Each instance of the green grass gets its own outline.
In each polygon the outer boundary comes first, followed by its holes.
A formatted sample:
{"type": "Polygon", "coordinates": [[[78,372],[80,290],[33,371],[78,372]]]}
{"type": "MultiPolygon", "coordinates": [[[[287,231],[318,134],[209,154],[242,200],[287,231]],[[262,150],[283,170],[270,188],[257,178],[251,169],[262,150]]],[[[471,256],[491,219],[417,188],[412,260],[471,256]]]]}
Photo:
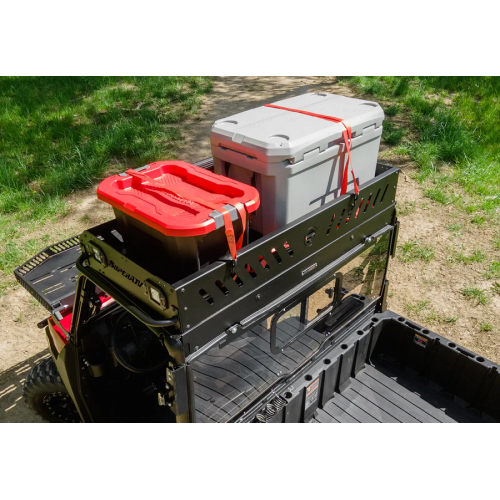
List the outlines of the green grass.
{"type": "Polygon", "coordinates": [[[459,262],[466,264],[478,263],[483,261],[486,257],[486,256],[483,252],[476,250],[470,255],[465,255],[461,253],[456,254],[455,259],[459,262]]]}
{"type": "Polygon", "coordinates": [[[448,230],[453,233],[450,239],[457,237],[463,236],[463,233],[460,231],[463,230],[463,224],[457,223],[452,223],[447,226],[448,230]]]}
{"type": "Polygon", "coordinates": [[[499,235],[494,239],[493,243],[496,248],[500,250],[500,235],[499,235]]]}
{"type": "Polygon", "coordinates": [[[429,188],[425,190],[425,195],[432,200],[445,205],[448,205],[457,201],[461,198],[453,193],[449,193],[444,189],[440,187],[436,187],[434,188],[429,188]]]}
{"type": "Polygon", "coordinates": [[[498,261],[493,261],[490,265],[488,270],[485,274],[484,277],[487,279],[491,279],[500,278],[500,262],[498,261]]]}
{"type": "Polygon", "coordinates": [[[485,221],[485,215],[491,217],[500,206],[500,120],[500,104],[497,100],[500,95],[500,77],[350,77],[342,79],[344,83],[355,87],[360,93],[385,102],[386,115],[390,117],[400,112],[411,127],[411,140],[406,134],[394,137],[395,125],[388,120],[389,131],[385,134],[391,144],[395,144],[402,140],[397,152],[408,154],[420,166],[419,181],[429,180],[436,185],[425,192],[428,197],[439,203],[456,205],[460,209],[466,209],[461,196],[456,196],[448,187],[452,182],[472,198],[477,212],[484,212],[474,215],[470,222],[481,224],[485,221]]]}
{"type": "Polygon", "coordinates": [[[0,77],[0,214],[17,212],[24,217],[43,218],[59,213],[64,207],[64,196],[76,190],[91,186],[109,166],[135,167],[154,160],[173,157],[175,148],[182,136],[178,126],[186,116],[196,111],[200,103],[200,96],[210,89],[210,80],[206,78],[188,77],[0,77]]]}
{"type": "Polygon", "coordinates": [[[384,111],[386,116],[393,117],[400,113],[401,109],[398,105],[389,105],[384,111]]]}
{"type": "Polygon", "coordinates": [[[406,306],[408,312],[417,314],[417,315],[421,313],[426,309],[427,309],[430,302],[429,300],[425,300],[423,301],[418,301],[414,303],[407,303],[406,306]]]}
{"type": "Polygon", "coordinates": [[[493,327],[488,323],[482,323],[480,326],[481,331],[488,332],[493,330],[493,327]]]}
{"type": "Polygon", "coordinates": [[[488,298],[485,291],[474,287],[467,287],[462,290],[462,294],[468,299],[474,301],[478,305],[486,305],[489,299],[488,298]]]}
{"type": "MultiPolygon", "coordinates": [[[[35,254],[50,243],[48,235],[44,235],[37,238],[33,238],[26,241],[3,241],[0,238],[0,244],[2,244],[2,252],[0,252],[0,271],[10,273],[19,265],[35,254]]],[[[1,237],[6,233],[0,233],[1,237]]]]}
{"type": "Polygon", "coordinates": [[[398,255],[400,259],[404,262],[413,262],[419,260],[426,262],[430,262],[434,257],[434,249],[428,246],[422,245],[419,240],[411,240],[406,242],[399,246],[398,251],[399,249],[398,255]]]}
{"type": "Polygon", "coordinates": [[[412,214],[416,212],[416,204],[415,200],[410,202],[404,203],[404,204],[397,208],[397,212],[398,216],[402,216],[403,217],[412,214]]]}
{"type": "Polygon", "coordinates": [[[382,138],[387,144],[394,145],[399,143],[405,134],[405,130],[397,125],[393,122],[387,121],[384,125],[382,136],[382,138]]]}
{"type": "Polygon", "coordinates": [[[431,309],[429,313],[427,314],[426,319],[427,321],[432,322],[436,322],[438,323],[442,321],[442,317],[440,313],[434,309],[431,309]]]}
{"type": "MultiPolygon", "coordinates": [[[[60,218],[69,213],[66,195],[91,185],[102,178],[104,174],[142,165],[153,160],[173,158],[182,137],[180,128],[186,118],[195,113],[201,102],[201,96],[211,89],[210,78],[186,77],[0,77],[0,296],[14,285],[12,270],[55,240],[71,236],[57,229],[60,218]]],[[[79,221],[86,222],[91,218],[85,214],[79,221]]]]}
{"type": "Polygon", "coordinates": [[[476,224],[481,226],[486,220],[486,217],[482,214],[476,214],[470,217],[472,218],[470,219],[471,223],[476,224]]]}

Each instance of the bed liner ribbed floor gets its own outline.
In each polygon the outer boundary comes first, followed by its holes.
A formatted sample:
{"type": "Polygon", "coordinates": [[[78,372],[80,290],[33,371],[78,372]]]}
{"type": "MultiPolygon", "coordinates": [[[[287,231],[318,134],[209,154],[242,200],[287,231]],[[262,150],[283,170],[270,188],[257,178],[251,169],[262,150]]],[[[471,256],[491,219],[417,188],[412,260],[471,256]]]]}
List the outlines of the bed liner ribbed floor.
{"type": "Polygon", "coordinates": [[[335,393],[334,397],[327,402],[323,409],[318,409],[310,422],[315,423],[384,423],[388,422],[419,423],[434,423],[477,422],[482,421],[475,411],[461,408],[454,402],[452,397],[436,390],[429,388],[426,381],[418,377],[412,377],[398,371],[388,363],[382,363],[376,367],[367,365],[351,381],[351,385],[340,394],[335,393]]]}
{"type": "MultiPolygon", "coordinates": [[[[198,422],[223,422],[234,416],[275,383],[281,376],[291,372],[317,351],[324,336],[313,330],[304,335],[283,353],[275,355],[270,352],[269,341],[270,331],[258,325],[240,339],[220,349],[216,346],[198,359],[193,365],[195,398],[198,422]]],[[[279,323],[277,335],[280,342],[287,342],[297,332],[293,327],[294,318],[290,318],[287,322],[279,323]]]]}
{"type": "MultiPolygon", "coordinates": [[[[427,333],[427,348],[415,343],[415,337],[423,338],[412,325],[401,322],[401,318],[389,312],[385,315],[391,319],[379,326],[379,334],[372,334],[374,327],[359,329],[322,356],[316,357],[312,364],[306,364],[318,351],[325,338],[323,334],[313,330],[301,337],[281,354],[273,355],[269,348],[269,331],[261,326],[257,326],[237,340],[221,349],[214,347],[192,364],[197,415],[197,422],[222,422],[234,419],[258,400],[266,400],[280,378],[285,378],[287,374],[298,373],[290,384],[287,409],[276,415],[276,421],[323,423],[366,423],[370,422],[439,423],[496,421],[497,416],[494,404],[500,391],[500,382],[497,367],[490,362],[474,359],[469,351],[455,349],[435,334],[427,333]],[[313,376],[322,380],[315,411],[306,412],[306,389],[313,376]],[[476,405],[478,401],[485,410],[480,414],[476,405]],[[373,350],[367,360],[369,342],[373,350]],[[324,400],[323,390],[330,391],[324,400]],[[300,373],[301,366],[307,367],[300,373]]],[[[290,318],[278,324],[277,336],[280,342],[286,342],[296,334],[297,318],[290,318]]]]}

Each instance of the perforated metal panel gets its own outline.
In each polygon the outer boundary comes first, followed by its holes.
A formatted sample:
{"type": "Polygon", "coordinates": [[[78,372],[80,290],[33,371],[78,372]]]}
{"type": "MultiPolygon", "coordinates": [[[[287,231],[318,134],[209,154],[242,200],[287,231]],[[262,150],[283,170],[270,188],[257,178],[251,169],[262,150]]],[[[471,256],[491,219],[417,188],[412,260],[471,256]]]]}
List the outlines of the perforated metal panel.
{"type": "Polygon", "coordinates": [[[75,236],[48,247],[17,268],[14,273],[18,282],[31,294],[51,313],[66,302],[71,302],[70,298],[74,295],[78,273],[75,264],[80,253],[79,237],[75,236]]]}

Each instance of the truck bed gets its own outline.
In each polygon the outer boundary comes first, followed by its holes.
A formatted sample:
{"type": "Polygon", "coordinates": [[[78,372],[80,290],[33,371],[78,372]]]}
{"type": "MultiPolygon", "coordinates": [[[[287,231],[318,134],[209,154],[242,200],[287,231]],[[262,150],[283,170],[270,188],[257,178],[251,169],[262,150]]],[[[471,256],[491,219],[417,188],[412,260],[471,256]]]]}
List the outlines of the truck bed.
{"type": "MultiPolygon", "coordinates": [[[[225,422],[237,414],[250,403],[268,390],[284,375],[296,369],[317,351],[324,336],[313,329],[296,342],[284,353],[273,355],[269,347],[269,330],[257,325],[239,339],[221,349],[214,347],[193,364],[193,375],[197,417],[197,421],[205,423],[225,422]]],[[[286,325],[281,324],[277,337],[283,342],[289,340],[290,333],[286,331],[286,325]]]]}
{"type": "MultiPolygon", "coordinates": [[[[256,327],[235,342],[220,349],[215,346],[192,364],[197,422],[252,421],[275,423],[283,422],[340,423],[384,423],[410,422],[414,423],[495,422],[500,420],[500,377],[499,366],[390,311],[378,314],[370,314],[349,329],[343,330],[325,346],[325,334],[315,331],[309,333],[277,356],[269,352],[269,331],[261,326],[256,327]],[[282,401],[268,414],[265,410],[277,401],[277,396],[282,401]]],[[[286,325],[279,334],[286,341],[286,325]]]]}
{"type": "Polygon", "coordinates": [[[312,423],[450,423],[477,422],[482,421],[477,411],[460,408],[453,400],[451,396],[443,392],[430,389],[425,378],[411,377],[400,371],[391,363],[383,362],[374,366],[368,365],[353,378],[349,387],[329,400],[323,408],[318,410],[311,420],[312,423]]]}

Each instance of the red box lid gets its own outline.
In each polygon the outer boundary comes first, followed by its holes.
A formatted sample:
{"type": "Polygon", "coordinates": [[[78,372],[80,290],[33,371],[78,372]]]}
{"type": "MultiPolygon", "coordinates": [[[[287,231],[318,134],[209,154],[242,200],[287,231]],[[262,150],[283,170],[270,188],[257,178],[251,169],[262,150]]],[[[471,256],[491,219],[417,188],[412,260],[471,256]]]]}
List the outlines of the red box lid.
{"type": "Polygon", "coordinates": [[[98,199],[108,203],[117,209],[139,220],[166,235],[186,237],[206,234],[216,229],[215,220],[208,215],[215,210],[189,199],[187,195],[191,195],[195,199],[203,200],[223,206],[227,204],[234,206],[239,203],[244,205],[248,213],[255,211],[260,203],[258,191],[253,187],[226,177],[215,174],[205,169],[180,161],[164,161],[149,164],[149,169],[141,170],[140,174],[148,177],[155,181],[155,185],[150,185],[145,179],[131,176],[114,175],[101,182],[97,190],[98,199]],[[158,183],[163,184],[170,189],[179,191],[181,196],[159,189],[158,183]]]}

